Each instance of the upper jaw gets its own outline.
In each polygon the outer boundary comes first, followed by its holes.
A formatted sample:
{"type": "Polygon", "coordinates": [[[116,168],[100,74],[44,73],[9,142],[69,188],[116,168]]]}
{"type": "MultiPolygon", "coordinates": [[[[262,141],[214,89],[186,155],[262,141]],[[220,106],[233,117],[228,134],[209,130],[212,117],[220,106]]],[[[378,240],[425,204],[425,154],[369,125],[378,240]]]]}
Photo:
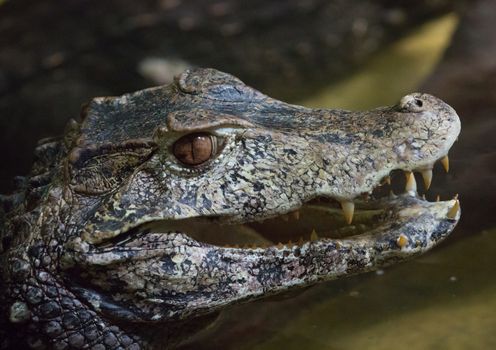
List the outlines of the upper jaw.
{"type": "MultiPolygon", "coordinates": [[[[389,179],[387,175],[380,180],[376,180],[372,186],[364,191],[360,189],[353,195],[351,199],[331,193],[321,192],[317,192],[313,194],[308,194],[308,197],[300,202],[290,203],[285,209],[282,206],[279,211],[264,212],[258,213],[254,216],[250,216],[242,217],[226,213],[219,216],[214,214],[196,213],[201,218],[215,219],[218,222],[226,224],[245,223],[269,219],[273,217],[287,214],[291,214],[298,210],[312,199],[317,196],[327,197],[340,203],[343,211],[343,216],[348,225],[353,222],[355,207],[355,202],[358,203],[357,209],[364,209],[374,207],[382,209],[386,207],[399,207],[411,202],[413,199],[407,201],[401,198],[407,197],[417,197],[417,184],[414,174],[410,171],[406,171],[405,194],[395,201],[394,198],[383,198],[379,200],[366,201],[367,195],[372,194],[372,190],[376,187],[385,183],[389,179]]],[[[166,210],[159,210],[154,213],[149,213],[144,215],[134,222],[120,226],[114,231],[98,231],[98,227],[91,223],[85,232],[92,232],[83,236],[83,240],[91,244],[105,246],[109,246],[109,242],[120,241],[120,236],[134,229],[149,223],[158,222],[168,222],[172,223],[184,220],[179,218],[171,218],[166,210]]],[[[416,169],[424,178],[424,188],[427,188],[432,179],[432,170],[425,168],[416,169]]],[[[449,165],[447,155],[440,160],[447,172],[449,165]]],[[[416,206],[422,206],[429,207],[429,203],[418,198],[416,206]]],[[[386,171],[378,174],[390,174],[386,171]]],[[[213,221],[207,221],[208,225],[213,221]]],[[[310,234],[311,230],[307,233],[310,234]]]]}

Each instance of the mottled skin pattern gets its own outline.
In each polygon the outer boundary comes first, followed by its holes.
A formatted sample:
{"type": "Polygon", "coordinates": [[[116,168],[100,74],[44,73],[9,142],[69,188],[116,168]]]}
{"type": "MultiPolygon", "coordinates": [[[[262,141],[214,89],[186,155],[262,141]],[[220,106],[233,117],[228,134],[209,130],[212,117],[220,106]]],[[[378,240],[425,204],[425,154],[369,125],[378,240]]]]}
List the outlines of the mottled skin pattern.
{"type": "Polygon", "coordinates": [[[342,238],[307,239],[299,243],[248,248],[224,247],[196,240],[188,233],[189,227],[213,228],[223,235],[241,224],[259,221],[292,212],[316,197],[346,202],[373,190],[391,170],[419,171],[430,167],[447,153],[460,131],[460,122],[453,109],[433,96],[422,94],[407,95],[395,106],[363,112],[309,109],[273,100],[231,76],[208,68],[183,72],[173,84],[113,98],[96,98],[83,109],[82,123],[70,122],[62,138],[42,141],[36,151],[36,160],[30,177],[19,179],[19,191],[3,198],[1,267],[2,348],[69,349],[170,348],[214,319],[215,313],[230,305],[399,262],[430,249],[452,231],[460,216],[459,210],[453,211],[455,200],[430,203],[418,197],[414,189],[405,194],[362,205],[383,209],[374,227],[364,233],[342,238]],[[174,157],[171,146],[183,135],[205,131],[219,140],[219,150],[210,161],[196,167],[185,166],[174,157]]]}

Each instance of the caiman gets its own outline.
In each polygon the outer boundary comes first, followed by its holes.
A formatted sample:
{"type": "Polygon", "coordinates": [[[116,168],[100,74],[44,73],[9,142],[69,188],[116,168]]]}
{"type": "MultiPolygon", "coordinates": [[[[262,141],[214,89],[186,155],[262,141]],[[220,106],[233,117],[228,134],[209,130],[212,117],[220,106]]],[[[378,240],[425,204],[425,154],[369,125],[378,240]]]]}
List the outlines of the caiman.
{"type": "Polygon", "coordinates": [[[172,348],[214,320],[216,314],[231,305],[249,301],[398,263],[427,251],[448,236],[460,219],[459,199],[429,202],[417,194],[416,173],[422,174],[427,189],[432,179],[432,168],[437,161],[448,167],[448,152],[460,133],[460,119],[450,106],[429,94],[415,93],[403,97],[396,105],[358,112],[306,108],[277,101],[249,87],[231,75],[211,69],[193,69],[180,74],[172,84],[114,97],[95,98],[83,108],[81,122],[71,121],[61,138],[41,140],[35,152],[35,160],[30,176],[17,179],[17,192],[2,197],[1,256],[1,348],[66,349],[131,349],[172,348]],[[389,194],[387,183],[393,170],[406,172],[405,192],[389,194]]]}

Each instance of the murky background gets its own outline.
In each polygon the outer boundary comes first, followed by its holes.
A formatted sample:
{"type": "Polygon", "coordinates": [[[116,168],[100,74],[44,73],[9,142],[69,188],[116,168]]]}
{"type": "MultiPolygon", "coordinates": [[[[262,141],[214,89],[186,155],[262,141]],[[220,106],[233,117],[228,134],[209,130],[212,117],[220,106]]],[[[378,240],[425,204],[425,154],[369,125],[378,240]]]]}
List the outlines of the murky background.
{"type": "Polygon", "coordinates": [[[450,153],[451,169],[449,175],[435,168],[433,185],[426,197],[432,198],[439,193],[444,200],[459,192],[463,216],[458,228],[442,245],[418,259],[376,272],[322,284],[291,295],[234,307],[222,314],[216,323],[184,349],[327,349],[496,349],[496,60],[496,5],[493,0],[463,1],[298,1],[254,1],[248,6],[241,1],[207,1],[203,2],[171,0],[134,2],[126,1],[75,1],[62,5],[26,0],[0,1],[0,192],[9,192],[14,186],[12,175],[27,173],[36,139],[60,133],[69,117],[77,117],[80,104],[93,96],[118,94],[168,82],[176,72],[190,66],[210,66],[235,74],[251,85],[275,97],[304,105],[358,110],[396,103],[403,94],[418,90],[434,93],[456,108],[462,120],[462,134],[450,153]]]}

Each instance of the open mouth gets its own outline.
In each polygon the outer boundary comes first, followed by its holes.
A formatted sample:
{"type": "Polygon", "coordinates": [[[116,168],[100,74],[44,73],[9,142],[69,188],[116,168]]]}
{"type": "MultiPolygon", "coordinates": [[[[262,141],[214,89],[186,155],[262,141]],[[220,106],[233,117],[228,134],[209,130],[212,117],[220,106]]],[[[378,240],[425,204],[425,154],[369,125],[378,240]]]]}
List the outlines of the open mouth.
{"type": "Polygon", "coordinates": [[[273,246],[279,247],[301,245],[308,241],[313,241],[325,238],[342,238],[357,235],[371,230],[378,227],[387,220],[388,213],[387,206],[379,207],[380,201],[375,202],[376,207],[371,206],[364,202],[360,202],[354,216],[354,224],[348,224],[342,213],[339,203],[329,198],[321,197],[306,203],[298,210],[261,221],[254,221],[241,224],[223,224],[221,218],[198,218],[173,221],[160,221],[147,224],[143,227],[151,232],[180,232],[185,234],[196,241],[224,248],[235,248],[250,249],[267,248],[273,246]]]}
{"type": "MultiPolygon", "coordinates": [[[[341,202],[329,197],[316,197],[304,203],[299,209],[274,217],[234,224],[222,217],[205,217],[177,220],[165,220],[149,222],[104,243],[104,246],[126,245],[136,238],[136,234],[161,233],[181,233],[198,242],[224,249],[242,249],[249,250],[273,247],[281,249],[301,246],[308,242],[332,239],[333,240],[352,239],[366,235],[380,235],[397,226],[413,220],[426,213],[444,210],[444,218],[456,220],[460,209],[458,199],[442,202],[438,198],[431,202],[417,194],[417,183],[413,172],[398,170],[394,170],[370,193],[360,195],[351,202],[341,202]]],[[[423,177],[425,191],[429,188],[433,172],[419,172],[423,177]]],[[[442,158],[444,169],[448,171],[447,158],[442,158]]]]}

